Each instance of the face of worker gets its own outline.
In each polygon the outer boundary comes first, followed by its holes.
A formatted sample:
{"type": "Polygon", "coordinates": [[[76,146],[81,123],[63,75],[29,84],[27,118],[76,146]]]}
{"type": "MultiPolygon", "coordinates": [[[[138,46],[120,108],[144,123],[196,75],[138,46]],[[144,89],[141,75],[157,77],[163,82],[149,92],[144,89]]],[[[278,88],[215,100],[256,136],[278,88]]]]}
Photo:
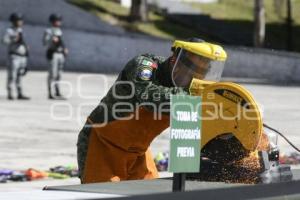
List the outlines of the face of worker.
{"type": "Polygon", "coordinates": [[[53,23],[54,28],[55,27],[60,27],[62,24],[63,23],[59,20],[55,21],[53,23]]]}
{"type": "Polygon", "coordinates": [[[24,23],[23,20],[18,20],[13,24],[17,27],[22,27],[24,23]]]}
{"type": "Polygon", "coordinates": [[[182,87],[188,87],[190,83],[193,78],[202,79],[204,79],[210,67],[210,59],[205,58],[201,56],[185,51],[184,53],[180,53],[179,56],[174,64],[173,70],[172,73],[172,79],[175,86],[182,87]]]}

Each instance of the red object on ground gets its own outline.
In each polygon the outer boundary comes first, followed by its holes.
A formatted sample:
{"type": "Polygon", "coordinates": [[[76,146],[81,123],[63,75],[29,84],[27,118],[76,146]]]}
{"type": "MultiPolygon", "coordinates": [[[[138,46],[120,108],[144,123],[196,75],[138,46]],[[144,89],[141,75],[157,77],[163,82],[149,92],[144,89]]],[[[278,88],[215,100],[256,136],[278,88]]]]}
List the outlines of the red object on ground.
{"type": "Polygon", "coordinates": [[[281,155],[279,158],[280,165],[281,164],[287,164],[296,165],[300,164],[300,154],[295,152],[296,153],[291,153],[291,155],[281,155]]]}
{"type": "Polygon", "coordinates": [[[25,173],[28,179],[31,180],[40,179],[48,177],[48,174],[46,172],[40,171],[30,168],[31,169],[26,170],[25,173]]]}

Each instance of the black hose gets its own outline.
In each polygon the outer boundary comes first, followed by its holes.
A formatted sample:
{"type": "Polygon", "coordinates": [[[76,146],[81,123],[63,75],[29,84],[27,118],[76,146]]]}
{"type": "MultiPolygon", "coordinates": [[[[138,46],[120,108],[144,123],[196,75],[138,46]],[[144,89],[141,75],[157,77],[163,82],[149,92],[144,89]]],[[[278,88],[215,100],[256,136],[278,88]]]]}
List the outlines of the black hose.
{"type": "Polygon", "coordinates": [[[275,132],[279,135],[289,144],[297,151],[300,152],[300,149],[298,148],[288,139],[281,133],[273,128],[265,124],[263,124],[264,127],[269,129],[275,132]]]}

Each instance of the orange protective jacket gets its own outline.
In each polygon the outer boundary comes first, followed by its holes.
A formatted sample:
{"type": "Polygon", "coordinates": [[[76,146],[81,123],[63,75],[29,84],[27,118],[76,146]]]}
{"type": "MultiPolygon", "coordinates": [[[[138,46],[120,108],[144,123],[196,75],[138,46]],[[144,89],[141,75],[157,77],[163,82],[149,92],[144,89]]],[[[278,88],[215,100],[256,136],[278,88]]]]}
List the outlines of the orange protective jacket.
{"type": "Polygon", "coordinates": [[[92,127],[86,161],[82,179],[82,183],[90,183],[112,181],[158,178],[158,173],[149,148],[150,144],[154,138],[169,126],[169,115],[161,115],[161,119],[155,119],[156,114],[143,108],[139,108],[137,112],[133,113],[130,120],[116,120],[109,123],[104,126],[99,126],[90,121],[92,127]]]}

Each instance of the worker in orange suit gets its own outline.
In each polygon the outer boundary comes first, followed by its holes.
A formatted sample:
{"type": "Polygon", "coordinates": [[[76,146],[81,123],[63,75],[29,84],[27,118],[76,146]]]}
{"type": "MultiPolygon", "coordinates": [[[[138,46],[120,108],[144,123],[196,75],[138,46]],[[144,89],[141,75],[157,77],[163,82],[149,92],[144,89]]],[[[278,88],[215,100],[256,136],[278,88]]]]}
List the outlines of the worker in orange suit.
{"type": "MultiPolygon", "coordinates": [[[[129,61],[119,75],[116,81],[106,95],[88,117],[85,125],[78,135],[77,152],[79,171],[79,175],[82,183],[87,183],[158,178],[158,173],[150,151],[149,147],[153,139],[169,126],[169,118],[170,96],[178,94],[189,95],[189,84],[193,78],[204,79],[217,74],[219,79],[220,78],[223,67],[213,64],[214,59],[198,52],[199,47],[198,44],[207,51],[215,51],[210,48],[211,44],[199,39],[193,38],[186,42],[175,42],[172,48],[172,54],[169,58],[148,54],[138,56],[129,61]],[[216,68],[220,71],[216,74],[216,68]],[[181,44],[181,47],[175,44],[181,44]]],[[[212,55],[219,53],[217,52],[209,52],[212,55]]]]}

